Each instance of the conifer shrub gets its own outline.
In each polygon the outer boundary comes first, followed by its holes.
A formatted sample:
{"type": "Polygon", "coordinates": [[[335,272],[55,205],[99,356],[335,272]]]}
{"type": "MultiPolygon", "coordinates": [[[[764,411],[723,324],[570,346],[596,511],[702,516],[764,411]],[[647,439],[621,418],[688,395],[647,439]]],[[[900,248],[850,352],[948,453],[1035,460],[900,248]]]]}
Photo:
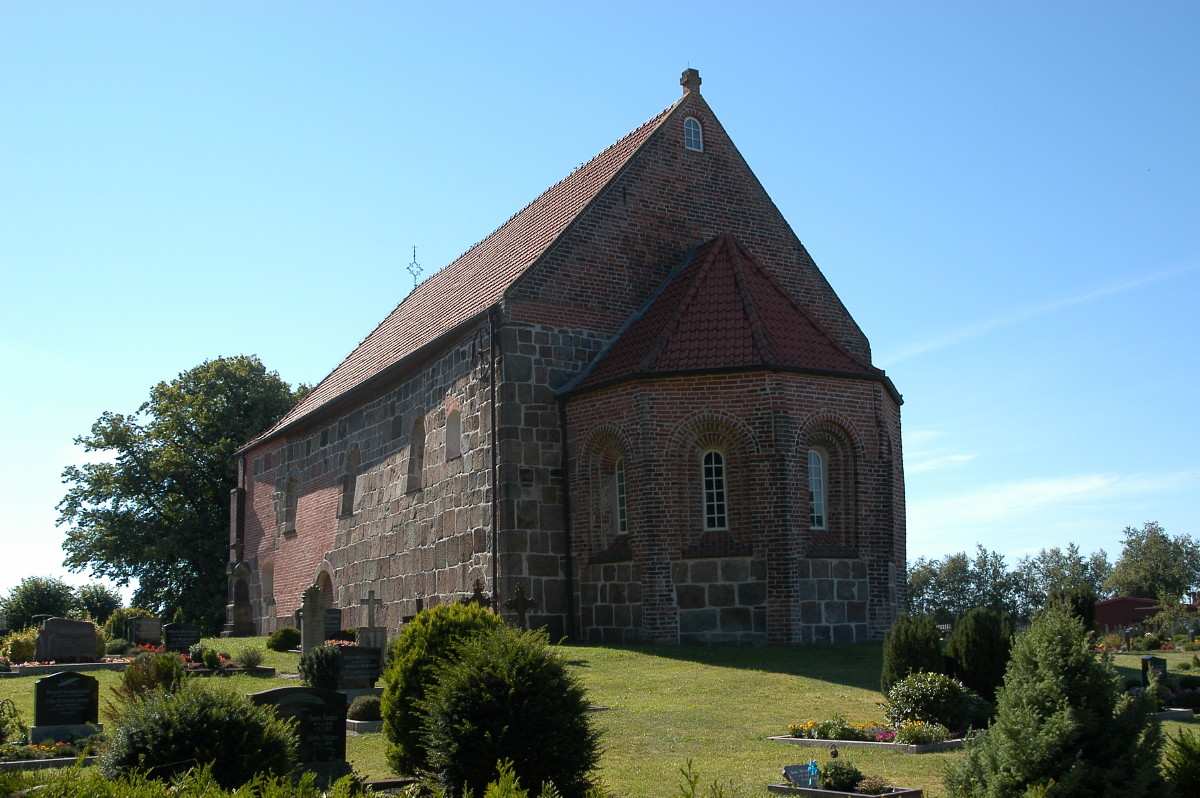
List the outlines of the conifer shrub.
{"type": "Polygon", "coordinates": [[[915,672],[894,684],[882,706],[889,723],[896,727],[907,722],[935,723],[959,731],[965,730],[970,724],[972,707],[970,691],[958,679],[938,673],[915,672]]]}
{"type": "Polygon", "coordinates": [[[109,779],[140,773],[159,779],[166,779],[215,762],[211,775],[226,790],[238,787],[260,774],[286,775],[296,766],[297,737],[290,723],[277,719],[271,706],[255,706],[249,698],[234,691],[211,686],[209,680],[184,680],[176,691],[151,691],[142,698],[124,703],[113,731],[106,730],[110,744],[101,751],[100,769],[109,779]]]}
{"type": "Polygon", "coordinates": [[[1162,771],[1170,793],[1181,798],[1193,798],[1200,789],[1200,739],[1189,729],[1180,729],[1177,735],[1168,737],[1162,765],[1162,771]]]}
{"type": "Polygon", "coordinates": [[[416,775],[427,769],[427,757],[421,734],[422,702],[442,663],[452,655],[457,646],[475,635],[505,626],[499,616],[476,604],[447,604],[424,610],[405,626],[400,636],[389,646],[387,667],[383,676],[384,686],[382,713],[388,745],[386,755],[389,764],[398,774],[416,775]]]}
{"type": "Polygon", "coordinates": [[[562,798],[583,798],[593,786],[600,753],[599,731],[592,726],[584,687],[548,644],[545,632],[517,630],[504,626],[470,638],[457,647],[454,658],[443,663],[423,705],[422,738],[427,750],[430,776],[451,795],[458,796],[466,789],[481,793],[500,762],[511,761],[514,775],[525,785],[553,785],[562,798]]]}
{"type": "Polygon", "coordinates": [[[957,623],[947,642],[947,657],[952,663],[953,675],[969,688],[989,702],[994,702],[996,690],[1002,683],[1011,647],[1011,628],[1004,617],[994,610],[984,607],[975,607],[968,611],[957,623]]]}
{"type": "Polygon", "coordinates": [[[269,636],[266,644],[269,649],[279,652],[285,652],[298,648],[301,642],[301,631],[293,627],[282,627],[274,632],[269,636]]]}
{"type": "Polygon", "coordinates": [[[341,662],[341,646],[336,644],[328,644],[320,646],[316,646],[301,656],[298,669],[301,680],[305,685],[330,690],[335,690],[338,684],[341,662]]]}
{"type": "Polygon", "coordinates": [[[883,665],[880,690],[886,694],[894,684],[914,672],[942,672],[944,664],[940,636],[933,615],[910,615],[904,614],[899,617],[885,636],[883,652],[883,665]]]}
{"type": "Polygon", "coordinates": [[[105,647],[105,654],[110,655],[119,656],[124,655],[133,647],[129,640],[122,637],[118,638],[114,638],[108,641],[105,647]]]}
{"type": "Polygon", "coordinates": [[[997,695],[997,712],[993,724],[976,738],[959,761],[948,768],[944,780],[948,794],[957,798],[1023,796],[1028,789],[1054,784],[1048,795],[1118,795],[1132,797],[1156,795],[1163,783],[1158,768],[1161,734],[1149,697],[1144,693],[1134,696],[1125,694],[1109,658],[1095,655],[1090,634],[1081,620],[1061,607],[1052,606],[1037,617],[1028,630],[1015,639],[1005,680],[997,695]]]}

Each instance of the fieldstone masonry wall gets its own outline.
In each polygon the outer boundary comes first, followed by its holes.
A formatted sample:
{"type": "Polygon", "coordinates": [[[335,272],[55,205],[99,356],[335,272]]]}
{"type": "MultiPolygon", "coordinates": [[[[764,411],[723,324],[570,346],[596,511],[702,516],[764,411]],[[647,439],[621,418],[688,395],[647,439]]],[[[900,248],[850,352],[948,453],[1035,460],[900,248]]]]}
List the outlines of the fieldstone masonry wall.
{"type": "Polygon", "coordinates": [[[870,637],[868,623],[868,606],[869,586],[866,563],[861,560],[815,559],[799,561],[800,617],[802,624],[801,643],[849,643],[866,642],[870,637]]]}

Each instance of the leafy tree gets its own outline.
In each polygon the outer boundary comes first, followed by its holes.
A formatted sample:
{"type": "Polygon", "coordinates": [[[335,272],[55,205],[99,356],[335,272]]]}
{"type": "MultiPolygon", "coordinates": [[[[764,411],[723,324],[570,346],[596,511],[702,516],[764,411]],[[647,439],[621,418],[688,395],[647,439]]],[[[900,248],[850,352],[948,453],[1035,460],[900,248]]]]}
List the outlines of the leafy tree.
{"type": "Polygon", "coordinates": [[[67,566],[126,584],[131,577],[139,580],[133,603],[162,613],[177,606],[212,631],[222,622],[225,586],[223,569],[227,561],[229,494],[236,485],[235,451],[276,422],[299,398],[282,379],[251,355],[209,360],[151,389],[150,398],[132,416],[106,412],[93,424],[90,434],[74,439],[88,451],[109,453],[111,461],[68,467],[62,474],[68,490],[59,505],[59,524],[68,526],[64,548],[67,566]]]}
{"type": "Polygon", "coordinates": [[[1021,558],[1016,569],[1027,574],[1032,591],[1039,596],[1038,610],[1049,594],[1055,591],[1071,590],[1083,585],[1088,586],[1098,599],[1106,596],[1104,584],[1113,570],[1105,551],[1101,549],[1085,557],[1075,543],[1068,543],[1065,550],[1055,547],[1040,550],[1037,556],[1021,558]]]}
{"type": "Polygon", "coordinates": [[[1112,594],[1151,598],[1188,595],[1200,582],[1200,545],[1188,535],[1169,536],[1157,522],[1147,521],[1141,529],[1125,527],[1122,554],[1104,585],[1112,594]]]}
{"type": "Polygon", "coordinates": [[[973,607],[984,606],[1006,615],[1026,618],[1028,611],[1022,574],[1007,569],[1003,555],[990,551],[978,544],[974,558],[963,551],[937,560],[919,559],[908,571],[909,611],[915,614],[932,614],[940,624],[950,624],[973,607]]]}
{"type": "Polygon", "coordinates": [[[1035,619],[1030,628],[1015,640],[1010,663],[998,696],[996,720],[967,750],[964,757],[946,771],[945,784],[948,794],[957,798],[1014,798],[1027,795],[1030,788],[1047,787],[1046,795],[1079,796],[1156,796],[1163,783],[1157,765],[1162,742],[1159,724],[1152,716],[1152,699],[1144,693],[1136,698],[1125,693],[1111,661],[1094,656],[1090,634],[1081,621],[1061,606],[1052,606],[1035,619]]]}
{"type": "Polygon", "coordinates": [[[1082,620],[1086,628],[1090,631],[1095,631],[1095,606],[1097,598],[1090,585],[1082,582],[1070,587],[1053,589],[1046,598],[1046,606],[1057,605],[1063,606],[1072,614],[1082,620]]]}
{"type": "Polygon", "coordinates": [[[29,626],[34,615],[45,614],[66,618],[78,605],[77,598],[72,587],[63,580],[51,577],[30,576],[25,578],[0,602],[0,606],[4,611],[10,629],[19,630],[29,626]]]}
{"type": "Polygon", "coordinates": [[[123,607],[123,600],[121,594],[116,590],[100,582],[93,582],[80,587],[77,592],[78,600],[81,607],[96,624],[100,625],[104,624],[114,611],[123,607]]]}

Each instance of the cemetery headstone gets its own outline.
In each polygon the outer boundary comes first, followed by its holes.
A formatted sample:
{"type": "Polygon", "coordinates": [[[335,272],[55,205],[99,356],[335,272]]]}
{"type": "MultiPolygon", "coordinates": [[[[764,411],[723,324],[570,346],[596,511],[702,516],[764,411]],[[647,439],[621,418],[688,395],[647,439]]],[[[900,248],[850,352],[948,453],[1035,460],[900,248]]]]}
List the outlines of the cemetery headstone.
{"type": "Polygon", "coordinates": [[[338,689],[361,689],[373,687],[381,675],[381,652],[379,648],[357,645],[341,647],[338,689]]]}
{"type": "Polygon", "coordinates": [[[89,736],[98,730],[98,705],[99,683],[97,679],[85,674],[67,671],[54,674],[37,680],[34,685],[34,711],[35,723],[30,729],[30,743],[34,744],[47,739],[57,741],[89,736]]]}
{"type": "Polygon", "coordinates": [[[326,608],[324,612],[324,639],[335,639],[342,630],[342,610],[335,608],[326,608]]]}
{"type": "Polygon", "coordinates": [[[473,594],[469,597],[462,597],[458,600],[460,604],[477,604],[486,607],[491,608],[493,604],[492,600],[484,591],[484,586],[482,580],[476,579],[473,586],[473,594]]]}
{"type": "Polygon", "coordinates": [[[797,787],[808,788],[817,788],[818,774],[814,759],[810,764],[800,764],[783,767],[783,774],[785,778],[797,787]]]}
{"type": "Polygon", "coordinates": [[[192,624],[176,623],[169,623],[162,626],[162,639],[165,650],[175,652],[187,652],[191,646],[200,642],[202,632],[200,627],[192,624]]]}
{"type": "Polygon", "coordinates": [[[386,629],[377,625],[376,612],[378,606],[384,602],[375,596],[375,590],[371,589],[366,597],[360,598],[360,605],[367,607],[367,619],[365,625],[358,627],[356,641],[359,646],[369,648],[375,648],[379,650],[379,667],[382,672],[384,655],[386,648],[386,629]]]}
{"type": "Polygon", "coordinates": [[[1167,677],[1167,659],[1151,655],[1142,656],[1142,687],[1149,687],[1149,679],[1151,671],[1155,673],[1160,683],[1167,677]]]}
{"type": "Polygon", "coordinates": [[[321,590],[315,583],[305,590],[303,594],[300,612],[301,650],[304,654],[323,644],[325,637],[325,622],[324,611],[321,605],[321,590]]]}
{"type": "Polygon", "coordinates": [[[31,626],[36,629],[40,629],[44,622],[53,616],[46,614],[36,614],[31,616],[30,623],[31,626]]]}
{"type": "Polygon", "coordinates": [[[162,641],[162,629],[163,625],[161,619],[142,616],[134,616],[127,621],[127,632],[126,636],[132,645],[148,645],[159,646],[162,641]]]}
{"type": "Polygon", "coordinates": [[[526,615],[529,610],[537,608],[537,601],[527,596],[523,584],[519,583],[516,586],[513,597],[504,602],[505,607],[517,613],[518,621],[517,626],[522,629],[526,628],[527,623],[526,619],[526,615]]]}
{"type": "Polygon", "coordinates": [[[277,716],[282,719],[295,718],[299,741],[298,756],[303,764],[324,763],[345,764],[346,740],[346,696],[340,692],[311,687],[282,687],[255,693],[250,696],[255,704],[272,706],[277,716]]]}
{"type": "Polygon", "coordinates": [[[90,621],[80,621],[55,617],[50,617],[43,622],[39,630],[35,648],[35,659],[39,662],[76,663],[95,661],[97,657],[95,627],[90,621]]]}

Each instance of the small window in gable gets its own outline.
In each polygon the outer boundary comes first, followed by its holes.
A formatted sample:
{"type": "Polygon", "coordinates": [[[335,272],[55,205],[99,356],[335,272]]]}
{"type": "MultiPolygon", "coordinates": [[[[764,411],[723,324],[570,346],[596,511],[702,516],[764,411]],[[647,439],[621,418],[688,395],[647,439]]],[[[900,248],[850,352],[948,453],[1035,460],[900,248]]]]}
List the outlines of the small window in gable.
{"type": "Polygon", "coordinates": [[[445,447],[447,460],[459,457],[462,453],[462,441],[461,414],[459,410],[453,410],[447,416],[445,433],[446,437],[445,447]]]}
{"type": "Polygon", "coordinates": [[[702,128],[699,121],[692,117],[688,117],[684,120],[685,148],[691,150],[699,152],[703,152],[703,137],[702,128]]]}
{"type": "Polygon", "coordinates": [[[808,473],[810,504],[811,513],[810,526],[815,529],[823,529],[827,527],[826,508],[826,485],[827,481],[826,470],[827,458],[825,452],[818,448],[809,449],[808,458],[808,473]]]}
{"type": "Polygon", "coordinates": [[[728,528],[726,475],[723,453],[712,450],[704,453],[702,461],[702,470],[704,493],[704,530],[719,530],[728,528]]]}
{"type": "Polygon", "coordinates": [[[628,518],[625,467],[623,458],[619,458],[614,465],[615,523],[617,534],[628,534],[628,518]]]}

